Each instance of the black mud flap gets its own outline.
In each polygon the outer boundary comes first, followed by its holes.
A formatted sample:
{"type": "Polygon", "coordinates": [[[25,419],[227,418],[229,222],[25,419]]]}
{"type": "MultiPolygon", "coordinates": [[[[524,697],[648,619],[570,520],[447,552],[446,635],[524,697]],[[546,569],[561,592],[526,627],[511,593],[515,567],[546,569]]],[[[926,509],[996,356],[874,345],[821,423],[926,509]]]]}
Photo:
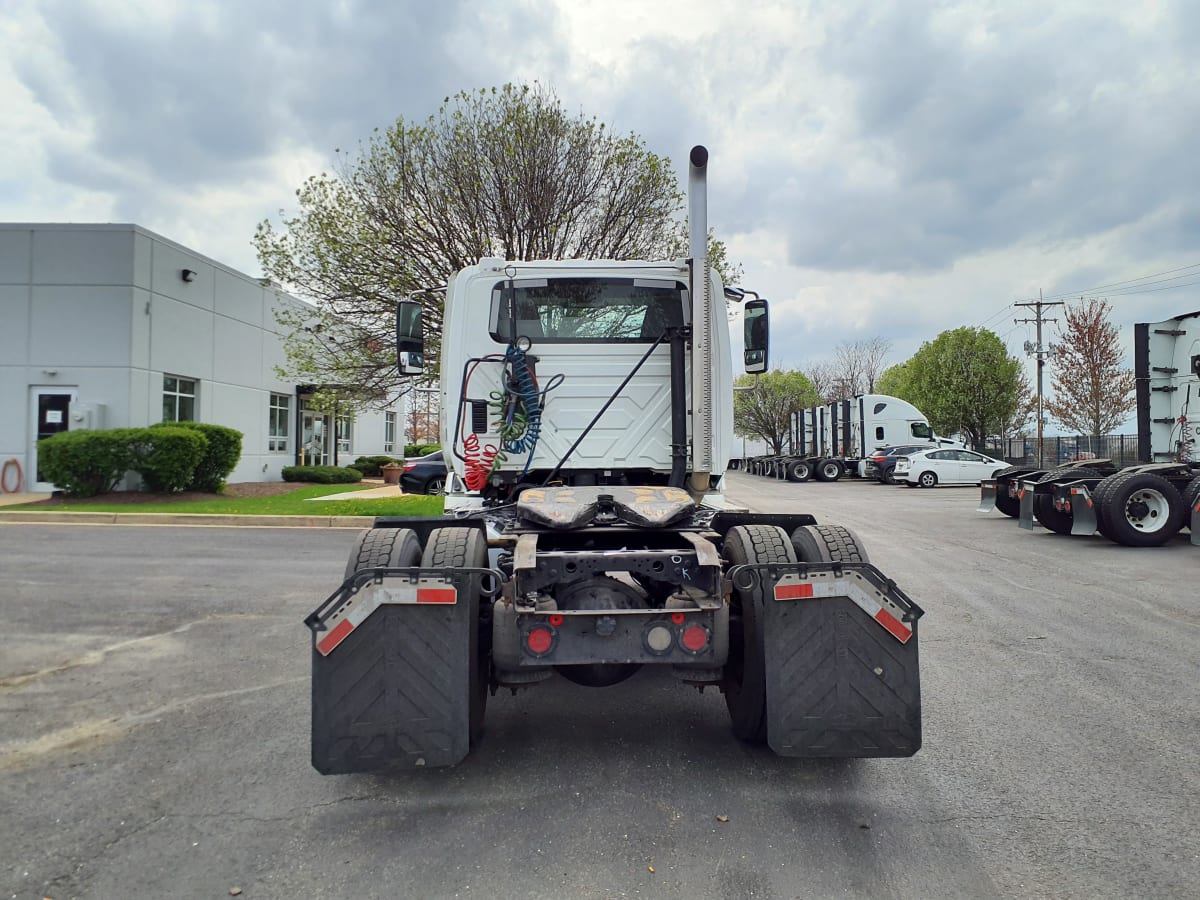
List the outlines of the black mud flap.
{"type": "Polygon", "coordinates": [[[765,579],[763,618],[768,745],[780,756],[833,758],[908,757],[921,747],[921,714],[917,624],[923,611],[879,571],[868,563],[744,566],[730,575],[742,579],[751,573],[765,579]]]}
{"type": "Polygon", "coordinates": [[[418,767],[451,766],[461,761],[469,751],[471,603],[467,594],[482,573],[494,576],[480,580],[498,586],[501,573],[476,569],[375,568],[358,571],[304,621],[312,632],[312,765],[323,774],[394,771],[418,767]]]}

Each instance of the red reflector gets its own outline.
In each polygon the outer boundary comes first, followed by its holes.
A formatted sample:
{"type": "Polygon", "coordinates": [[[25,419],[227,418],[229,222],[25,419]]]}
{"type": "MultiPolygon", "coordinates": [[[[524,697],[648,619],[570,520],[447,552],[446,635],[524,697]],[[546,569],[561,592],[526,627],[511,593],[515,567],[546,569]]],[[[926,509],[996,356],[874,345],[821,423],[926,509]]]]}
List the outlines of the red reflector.
{"type": "Polygon", "coordinates": [[[341,643],[350,632],[354,629],[354,625],[347,619],[343,619],[338,625],[333,628],[330,632],[317,642],[317,649],[323,655],[327,655],[341,643]]]}
{"type": "Polygon", "coordinates": [[[547,652],[551,647],[553,640],[553,635],[547,628],[534,628],[529,633],[526,639],[526,643],[529,650],[536,654],[542,654],[547,652]]]}
{"type": "Polygon", "coordinates": [[[699,625],[691,625],[684,629],[681,635],[681,643],[685,649],[693,652],[697,652],[705,648],[708,642],[708,634],[707,629],[699,625]]]}
{"type": "Polygon", "coordinates": [[[775,588],[775,599],[778,601],[784,600],[805,599],[814,597],[812,583],[801,583],[799,584],[778,584],[775,588]]]}
{"type": "Polygon", "coordinates": [[[563,616],[560,614],[554,614],[549,617],[549,623],[553,626],[557,627],[562,625],[564,620],[563,616]]]}
{"type": "Polygon", "coordinates": [[[910,629],[885,609],[881,608],[875,615],[875,619],[889,632],[903,643],[907,642],[912,633],[910,629]]]}
{"type": "Polygon", "coordinates": [[[456,589],[452,587],[445,588],[418,588],[416,596],[417,603],[444,604],[453,604],[457,602],[456,589]]]}
{"type": "Polygon", "coordinates": [[[671,620],[674,624],[679,625],[683,624],[685,620],[685,614],[681,612],[676,612],[671,614],[671,620]]]}

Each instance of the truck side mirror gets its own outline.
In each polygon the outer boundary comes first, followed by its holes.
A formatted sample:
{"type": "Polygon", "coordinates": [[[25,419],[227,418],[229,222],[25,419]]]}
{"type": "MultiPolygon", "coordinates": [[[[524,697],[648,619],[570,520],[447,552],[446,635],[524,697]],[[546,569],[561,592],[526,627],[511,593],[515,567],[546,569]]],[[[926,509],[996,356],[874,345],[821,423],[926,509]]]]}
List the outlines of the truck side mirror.
{"type": "Polygon", "coordinates": [[[424,369],[422,309],[421,304],[410,300],[403,300],[398,303],[396,322],[396,335],[397,365],[400,374],[405,375],[421,374],[424,369]]]}
{"type": "Polygon", "coordinates": [[[768,366],[769,344],[769,324],[768,303],[766,299],[758,298],[746,302],[743,309],[744,329],[744,368],[747,373],[754,374],[765,372],[768,366]]]}

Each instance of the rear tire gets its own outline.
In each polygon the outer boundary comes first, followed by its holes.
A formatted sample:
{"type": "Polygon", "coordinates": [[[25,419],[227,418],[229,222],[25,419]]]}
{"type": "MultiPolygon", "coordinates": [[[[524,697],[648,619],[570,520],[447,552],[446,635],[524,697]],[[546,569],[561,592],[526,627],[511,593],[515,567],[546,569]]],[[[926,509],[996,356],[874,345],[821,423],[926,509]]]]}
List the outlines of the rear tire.
{"type": "Polygon", "coordinates": [[[793,461],[788,467],[787,472],[787,477],[789,481],[803,483],[811,480],[813,476],[812,466],[807,461],[801,460],[793,461]]]}
{"type": "Polygon", "coordinates": [[[1186,487],[1183,495],[1184,507],[1184,516],[1183,527],[1191,527],[1192,511],[1200,500],[1200,475],[1191,481],[1186,487]]]}
{"type": "Polygon", "coordinates": [[[880,480],[884,484],[893,486],[897,484],[897,480],[892,469],[889,469],[885,471],[880,480]]]}
{"type": "Polygon", "coordinates": [[[844,467],[840,461],[836,459],[822,459],[817,462],[815,469],[815,476],[817,480],[825,482],[832,482],[836,481],[843,475],[845,471],[844,467]]]}
{"type": "Polygon", "coordinates": [[[445,479],[440,477],[435,477],[426,482],[424,493],[427,495],[438,495],[444,493],[445,479]]]}
{"type": "MultiPolygon", "coordinates": [[[[472,579],[467,601],[470,605],[469,620],[472,625],[469,631],[469,742],[473,748],[481,739],[490,679],[490,609],[485,616],[480,606],[482,591],[477,579],[472,579]]],[[[430,531],[421,565],[430,568],[486,568],[488,563],[486,538],[481,530],[474,528],[441,528],[430,531]]]]}
{"type": "Polygon", "coordinates": [[[1102,534],[1114,541],[1127,546],[1146,547],[1162,545],[1178,532],[1183,522],[1185,509],[1182,498],[1172,484],[1162,477],[1149,473],[1128,473],[1112,476],[1101,483],[1109,485],[1098,505],[1101,511],[1098,517],[1102,534]]]}
{"type": "MultiPolygon", "coordinates": [[[[1038,522],[1054,533],[1070,536],[1073,523],[1073,512],[1058,510],[1054,505],[1054,497],[1048,494],[1034,494],[1034,515],[1038,522]]],[[[1070,467],[1049,471],[1040,481],[1064,475],[1074,475],[1079,478],[1100,477],[1099,471],[1083,467],[1070,467]]]]}
{"type": "Polygon", "coordinates": [[[936,473],[929,471],[921,473],[918,477],[918,483],[921,488],[934,488],[938,483],[938,479],[936,473]]]}
{"type": "Polygon", "coordinates": [[[996,508],[1004,514],[1012,518],[1018,518],[1020,514],[1020,503],[1018,498],[1008,496],[1008,486],[1015,477],[1035,470],[1028,466],[1013,466],[999,471],[994,477],[997,481],[995,503],[996,508]]]}
{"type": "Polygon", "coordinates": [[[421,561],[421,547],[418,537],[412,530],[403,528],[373,528],[360,532],[353,544],[343,576],[344,580],[363,569],[383,567],[398,568],[419,566],[421,561]]]}
{"type": "MultiPolygon", "coordinates": [[[[762,626],[762,606],[766,601],[761,579],[755,579],[752,587],[744,590],[736,586],[732,595],[729,656],[723,673],[722,688],[735,736],[747,742],[764,743],[767,738],[765,656],[762,626]]],[[[731,527],[724,538],[723,557],[729,565],[796,562],[796,557],[786,532],[777,526],[757,525],[731,527]]]]}
{"type": "Polygon", "coordinates": [[[848,528],[836,525],[813,525],[798,527],[791,535],[791,541],[800,562],[869,562],[869,557],[856,535],[848,528]]]}

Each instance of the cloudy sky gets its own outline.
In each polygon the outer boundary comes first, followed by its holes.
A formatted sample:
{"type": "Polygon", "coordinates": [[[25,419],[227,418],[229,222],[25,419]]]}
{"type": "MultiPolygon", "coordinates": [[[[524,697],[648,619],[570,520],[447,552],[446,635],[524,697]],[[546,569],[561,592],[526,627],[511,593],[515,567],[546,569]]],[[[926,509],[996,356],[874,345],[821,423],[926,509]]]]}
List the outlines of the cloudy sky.
{"type": "Polygon", "coordinates": [[[177,2],[166,0],[0,0],[0,221],[136,222],[253,276],[260,272],[250,241],[257,222],[291,208],[294,190],[306,176],[330,168],[334,148],[352,148],[376,126],[431,115],[444,97],[458,90],[536,80],[553,88],[569,110],[593,115],[671,158],[685,181],[687,150],[697,142],[709,146],[710,222],[745,269],[744,283],[773,300],[775,362],[797,368],[830,356],[837,343],[881,335],[893,342],[889,362],[900,362],[947,327],[986,324],[1018,352],[1033,333],[1013,304],[1036,297],[1108,296],[1127,343],[1133,324],[1200,309],[1200,4],[1191,0],[1054,2],[780,2],[697,0],[464,0],[177,2]]]}

